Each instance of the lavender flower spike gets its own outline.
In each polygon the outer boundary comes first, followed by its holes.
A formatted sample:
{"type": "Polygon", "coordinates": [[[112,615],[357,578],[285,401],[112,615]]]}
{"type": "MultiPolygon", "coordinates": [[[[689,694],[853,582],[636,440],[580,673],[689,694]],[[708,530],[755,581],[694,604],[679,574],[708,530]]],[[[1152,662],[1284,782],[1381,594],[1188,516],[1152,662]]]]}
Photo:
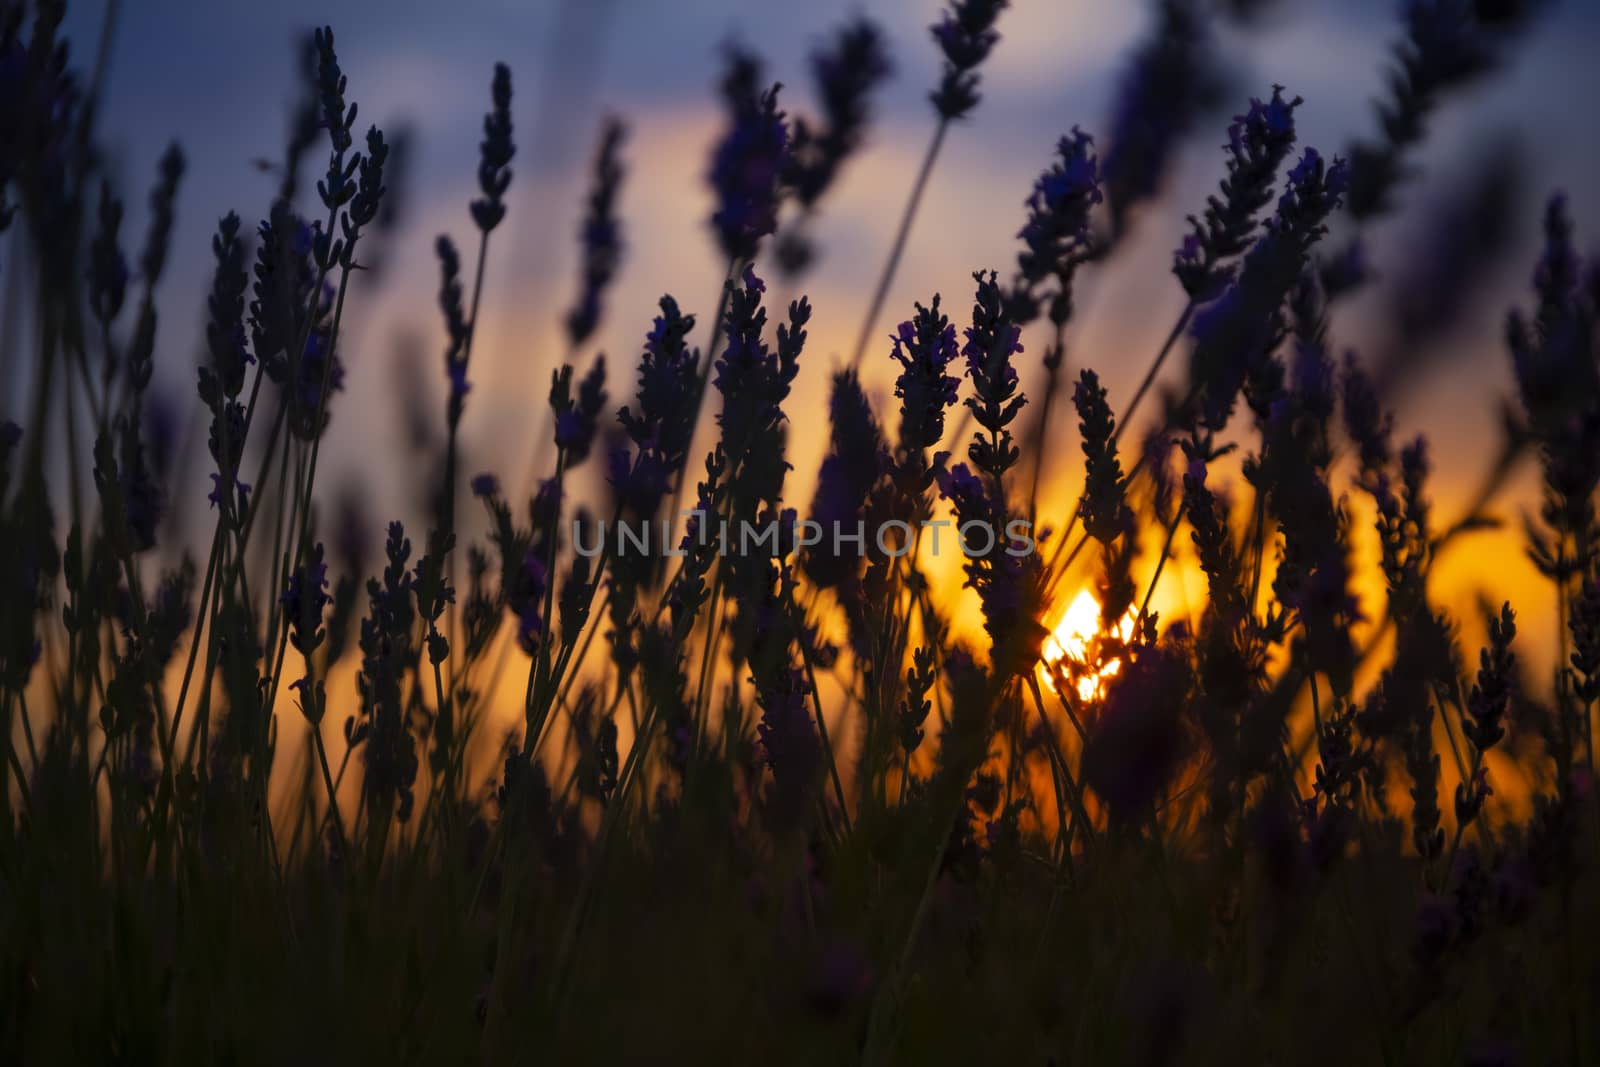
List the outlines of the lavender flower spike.
{"type": "Polygon", "coordinates": [[[929,97],[943,120],[960,118],[969,113],[979,101],[977,68],[985,61],[1000,37],[994,27],[1000,12],[1008,6],[1008,0],[954,0],[931,31],[943,54],[945,62],[940,85],[929,97]]]}
{"type": "Polygon", "coordinates": [[[732,111],[728,130],[714,152],[709,178],[718,202],[711,221],[723,253],[734,262],[746,262],[753,258],[761,239],[776,230],[780,181],[789,162],[790,142],[784,113],[777,109],[777,95],[781,86],[775,85],[754,102],[728,94],[732,111]]]}
{"type": "Polygon", "coordinates": [[[622,228],[616,213],[616,201],[624,176],[624,168],[618,154],[627,129],[619,119],[611,118],[605,122],[593,170],[593,185],[587,199],[587,211],[579,231],[582,254],[581,289],[576,303],[568,313],[566,323],[569,344],[575,349],[590,337],[600,322],[604,293],[616,274],[623,252],[622,228]]]}

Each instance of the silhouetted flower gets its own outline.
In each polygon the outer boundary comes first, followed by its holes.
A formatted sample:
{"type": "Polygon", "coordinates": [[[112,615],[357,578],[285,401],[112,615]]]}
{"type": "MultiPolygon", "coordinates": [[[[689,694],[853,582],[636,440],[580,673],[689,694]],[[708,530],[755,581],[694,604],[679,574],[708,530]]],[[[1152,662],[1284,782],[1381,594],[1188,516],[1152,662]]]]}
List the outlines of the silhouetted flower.
{"type": "Polygon", "coordinates": [[[940,298],[936,293],[929,307],[917,304],[914,318],[900,324],[893,338],[893,356],[902,368],[896,381],[895,396],[901,400],[899,442],[902,452],[919,457],[929,448],[936,446],[943,437],[945,413],[957,400],[960,379],[945,372],[959,353],[955,327],[940,311],[940,298]]]}
{"type": "Polygon", "coordinates": [[[724,322],[725,345],[715,362],[713,383],[725,401],[718,415],[722,449],[729,465],[730,521],[754,521],[763,503],[777,501],[788,465],[783,455],[784,414],[781,406],[798,371],[798,358],[804,346],[811,307],[804,297],[790,305],[788,322],[777,327],[776,347],[769,347],[764,338],[766,312],[761,300],[766,285],[747,267],[741,284],[731,287],[724,322]]]}
{"type": "Polygon", "coordinates": [[[1008,6],[1008,0],[952,0],[931,31],[944,57],[944,66],[939,87],[929,96],[942,119],[962,118],[975,107],[979,99],[977,88],[979,80],[976,70],[987,58],[999,38],[995,25],[1001,10],[1008,6]]]}
{"type": "Polygon", "coordinates": [[[335,152],[343,152],[353,144],[350,132],[354,124],[356,109],[353,103],[347,112],[344,93],[348,82],[339,65],[334,45],[334,35],[331,27],[325,26],[315,31],[314,42],[317,55],[317,78],[322,110],[322,121],[335,152]]]}
{"type": "Polygon", "coordinates": [[[1183,444],[1188,463],[1183,479],[1184,510],[1192,527],[1192,538],[1202,571],[1208,579],[1209,610],[1226,619],[1236,619],[1243,610],[1238,570],[1239,562],[1215,496],[1207,484],[1207,465],[1195,452],[1187,440],[1183,444]]]}
{"type": "Polygon", "coordinates": [[[1072,396],[1080,418],[1080,432],[1086,467],[1086,477],[1082,508],[1084,530],[1107,546],[1126,529],[1123,477],[1114,439],[1115,423],[1104,389],[1094,371],[1084,368],[1072,396]]]}
{"type": "Polygon", "coordinates": [[[367,587],[370,610],[360,627],[361,669],[357,682],[361,697],[361,713],[346,723],[346,739],[352,746],[363,743],[366,768],[363,787],[369,802],[394,810],[395,818],[405,822],[411,812],[418,761],[403,691],[404,678],[413,663],[413,578],[410,566],[411,545],[400,523],[390,523],[385,549],[387,563],[381,578],[368,579],[367,587]]]}
{"type": "Polygon", "coordinates": [[[1510,646],[1516,634],[1515,615],[1507,602],[1502,607],[1499,617],[1488,619],[1489,645],[1480,652],[1480,665],[1476,681],[1468,695],[1465,709],[1467,714],[1463,721],[1463,733],[1480,753],[1492,748],[1504,735],[1503,720],[1509,707],[1516,679],[1516,657],[1510,646]]]}
{"type": "Polygon", "coordinates": [[[621,408],[617,418],[640,453],[631,476],[635,484],[617,489],[637,505],[636,514],[653,516],[659,498],[669,490],[671,481],[684,465],[693,431],[695,396],[699,388],[698,372],[699,352],[685,344],[695,325],[695,316],[683,314],[672,296],[661,297],[661,313],[655,319],[638,364],[636,405],[621,408]]]}
{"type": "MultiPolygon", "coordinates": [[[[1326,231],[1326,220],[1338,206],[1347,184],[1347,169],[1341,160],[1326,165],[1315,149],[1307,149],[1299,163],[1291,169],[1274,215],[1265,224],[1222,296],[1196,312],[1191,331],[1196,342],[1191,353],[1191,378],[1201,397],[1201,421],[1208,429],[1219,430],[1226,423],[1241,388],[1269,367],[1274,352],[1285,331],[1283,306],[1298,285],[1309,260],[1310,251],[1326,231]]],[[[1292,127],[1288,105],[1283,105],[1278,120],[1292,127]]],[[[1247,216],[1247,232],[1256,228],[1247,216]]],[[[1202,260],[1212,262],[1209,251],[1202,260]]]]}
{"type": "Polygon", "coordinates": [[[821,542],[809,548],[802,562],[808,575],[819,588],[833,587],[855,572],[859,552],[854,555],[833,552],[835,531],[853,529],[867,502],[867,498],[888,460],[882,437],[855,372],[846,370],[835,373],[830,401],[831,449],[820,466],[810,514],[812,520],[821,527],[821,542]]]}
{"type": "Polygon", "coordinates": [[[1256,229],[1256,216],[1271,200],[1273,180],[1295,141],[1294,111],[1302,99],[1284,100],[1281,86],[1275,86],[1272,97],[1265,103],[1252,97],[1247,113],[1236,116],[1229,130],[1227,173],[1221,184],[1221,195],[1209,197],[1203,221],[1190,217],[1192,231],[1174,255],[1174,272],[1192,299],[1199,301],[1212,299],[1232,277],[1228,262],[1246,250],[1256,229]]]}
{"type": "Polygon", "coordinates": [[[565,317],[569,343],[574,349],[590,337],[601,320],[603,295],[614,277],[623,255],[622,227],[616,213],[616,200],[625,174],[619,155],[627,129],[619,119],[609,117],[604,124],[594,163],[592,184],[586,202],[587,209],[579,230],[582,259],[580,292],[575,304],[565,317]]]}
{"type": "Polygon", "coordinates": [[[1089,214],[1102,199],[1098,161],[1092,153],[1093,139],[1074,127],[1071,135],[1060,139],[1057,150],[1058,158],[1036,181],[1027,203],[1028,220],[1018,235],[1024,246],[1018,257],[1018,276],[1009,300],[1011,317],[1019,323],[1031,320],[1037,313],[1037,289],[1048,277],[1057,280],[1057,290],[1050,302],[1050,321],[1063,324],[1071,314],[1072,279],[1078,266],[1092,255],[1089,214]]]}
{"type": "Polygon", "coordinates": [[[784,113],[777,109],[777,84],[753,101],[729,95],[730,111],[728,128],[714,150],[709,177],[717,205],[711,219],[721,249],[729,259],[740,263],[753,259],[761,239],[776,230],[780,183],[789,162],[790,142],[784,113]]]}
{"type": "Polygon", "coordinates": [[[323,612],[332,599],[326,594],[327,572],[323,557],[323,546],[317,542],[288,578],[280,598],[286,623],[289,628],[289,642],[306,661],[305,674],[291,686],[300,692],[302,713],[314,727],[321,722],[326,705],[324,683],[315,677],[311,657],[324,642],[323,612]]]}
{"type": "Polygon", "coordinates": [[[1018,376],[1010,357],[1023,352],[1019,329],[1005,313],[1003,297],[992,272],[973,274],[977,284],[972,325],[965,331],[966,343],[962,349],[974,394],[965,401],[979,426],[989,432],[989,439],[977,433],[967,452],[973,464],[998,482],[1020,456],[1008,427],[1027,401],[1018,391],[1018,376]]]}
{"type": "Polygon", "coordinates": [[[447,335],[445,366],[450,389],[448,420],[452,428],[459,423],[465,397],[471,386],[467,378],[468,342],[472,326],[466,319],[462,301],[461,264],[455,246],[447,236],[441,235],[436,242],[436,253],[441,267],[440,307],[444,317],[447,335]]]}
{"type": "Polygon", "coordinates": [[[471,212],[475,223],[485,235],[493,230],[505,216],[504,196],[513,177],[509,165],[515,153],[510,105],[512,93],[510,70],[504,63],[496,63],[491,85],[492,108],[484,117],[484,138],[481,143],[478,182],[482,196],[471,203],[471,212]]]}
{"type": "Polygon", "coordinates": [[[244,265],[245,248],[239,237],[240,220],[236,214],[231,213],[222,219],[212,245],[216,266],[208,307],[210,315],[206,330],[211,365],[201,370],[201,392],[204,400],[209,375],[226,398],[236,398],[243,388],[247,365],[255,360],[247,347],[244,326],[245,290],[248,283],[244,265]]]}
{"type": "MultiPolygon", "coordinates": [[[[1571,603],[1568,624],[1572,640],[1570,664],[1573,674],[1572,684],[1574,695],[1587,706],[1600,699],[1600,584],[1591,576],[1586,576],[1571,603]]],[[[1499,737],[1499,720],[1506,710],[1515,659],[1502,645],[1508,645],[1514,632],[1509,605],[1504,608],[1504,621],[1500,627],[1491,629],[1491,648],[1483,650],[1479,684],[1472,694],[1485,709],[1481,719],[1490,744],[1499,737]],[[1493,668],[1487,681],[1483,674],[1493,668]]],[[[1480,717],[1473,703],[1468,702],[1477,722],[1480,717]]]]}
{"type": "Polygon", "coordinates": [[[813,207],[834,180],[843,162],[858,148],[869,119],[868,98],[873,89],[889,75],[892,69],[878,26],[866,17],[855,17],[838,30],[826,46],[813,52],[809,61],[823,109],[823,121],[816,129],[802,118],[794,120],[792,147],[783,181],[793,189],[803,207],[813,207]]]}
{"type": "Polygon", "coordinates": [[[341,222],[344,239],[341,263],[348,270],[354,265],[354,252],[361,229],[377,219],[386,190],[384,183],[384,171],[390,150],[377,126],[371,126],[367,134],[366,141],[367,152],[360,157],[357,186],[341,222]]]}
{"type": "Polygon", "coordinates": [[[555,442],[562,451],[568,469],[582,463],[588,456],[598,429],[599,416],[608,401],[605,389],[605,362],[603,355],[597,357],[590,371],[579,384],[576,399],[572,394],[572,368],[568,365],[553,373],[549,402],[555,418],[555,442]]]}
{"type": "Polygon", "coordinates": [[[155,546],[158,526],[164,511],[164,495],[146,460],[138,412],[117,418],[113,433],[103,434],[97,440],[94,452],[95,464],[93,473],[106,515],[106,525],[123,548],[132,553],[144,552],[155,546]]]}

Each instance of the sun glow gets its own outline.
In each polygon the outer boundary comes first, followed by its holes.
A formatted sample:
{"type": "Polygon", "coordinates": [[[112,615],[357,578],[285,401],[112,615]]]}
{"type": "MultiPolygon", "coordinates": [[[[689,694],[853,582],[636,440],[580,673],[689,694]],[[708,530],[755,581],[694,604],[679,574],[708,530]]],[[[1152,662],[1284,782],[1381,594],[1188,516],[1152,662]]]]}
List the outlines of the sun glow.
{"type": "MultiPolygon", "coordinates": [[[[1055,689],[1058,677],[1075,687],[1080,700],[1089,701],[1102,696],[1106,680],[1115,676],[1120,670],[1121,660],[1113,657],[1100,664],[1089,663],[1095,639],[1103,635],[1100,604],[1089,590],[1085,589],[1076,596],[1043,644],[1041,668],[1046,683],[1055,689]]],[[[1136,620],[1132,609],[1116,626],[1113,636],[1123,641],[1131,639],[1136,620]]]]}

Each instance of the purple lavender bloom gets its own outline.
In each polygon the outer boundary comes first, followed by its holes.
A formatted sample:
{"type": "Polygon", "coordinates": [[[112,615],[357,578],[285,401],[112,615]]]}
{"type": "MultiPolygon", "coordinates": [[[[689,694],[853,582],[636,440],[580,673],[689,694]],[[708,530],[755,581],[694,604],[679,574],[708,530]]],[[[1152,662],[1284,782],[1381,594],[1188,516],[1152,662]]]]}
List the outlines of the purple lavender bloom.
{"type": "Polygon", "coordinates": [[[969,378],[977,379],[991,374],[1001,386],[1015,384],[1017,375],[1010,363],[1010,356],[1021,353],[1020,329],[1005,319],[995,280],[996,274],[992,272],[976,272],[973,276],[979,286],[973,314],[973,324],[964,331],[966,341],[961,350],[966,360],[966,373],[969,378]]]}
{"type": "MultiPolygon", "coordinates": [[[[1191,329],[1196,343],[1191,353],[1191,378],[1201,397],[1201,422],[1210,429],[1220,429],[1228,419],[1241,388],[1272,362],[1272,354],[1287,330],[1282,307],[1299,284],[1314,245],[1326,233],[1326,220],[1337,208],[1348,185],[1348,168],[1340,159],[1326,165],[1315,149],[1309,149],[1291,171],[1273,217],[1267,220],[1222,296],[1195,314],[1191,329]]],[[[1293,108],[1276,97],[1281,107],[1263,109],[1263,125],[1290,121],[1287,117],[1270,118],[1275,111],[1286,117],[1293,108]]],[[[1256,228],[1252,217],[1246,217],[1249,231],[1256,228]]],[[[1209,250],[1202,262],[1213,262],[1209,250]]]]}
{"type": "Polygon", "coordinates": [[[344,366],[337,353],[331,350],[330,332],[313,330],[307,340],[306,349],[293,369],[293,378],[285,384],[289,412],[288,417],[291,431],[304,440],[313,440],[325,431],[331,418],[328,406],[332,393],[343,390],[344,366]]]}
{"type": "Polygon", "coordinates": [[[280,597],[291,626],[290,644],[303,651],[299,642],[302,631],[309,638],[318,626],[322,609],[332,600],[327,593],[327,578],[326,567],[322,560],[322,547],[319,542],[306,562],[290,576],[280,597]]]}
{"type": "MultiPolygon", "coordinates": [[[[1481,754],[1494,746],[1504,735],[1503,721],[1509,709],[1517,678],[1517,660],[1511,646],[1516,634],[1515,615],[1508,601],[1503,605],[1498,618],[1491,614],[1488,620],[1489,645],[1481,651],[1477,677],[1468,695],[1462,724],[1464,735],[1481,754]]],[[[1593,585],[1588,585],[1573,604],[1574,622],[1586,611],[1600,624],[1600,599],[1593,597],[1593,585]]],[[[1587,664],[1581,661],[1579,652],[1573,652],[1573,664],[1581,671],[1587,664]]],[[[1574,625],[1574,637],[1582,642],[1581,625],[1574,625]]],[[[1600,657],[1597,657],[1590,674],[1600,673],[1600,657]]]]}
{"type": "Polygon", "coordinates": [[[498,496],[500,491],[498,481],[494,474],[487,472],[482,472],[472,478],[470,484],[471,491],[475,497],[487,499],[498,496]]]}
{"type": "Polygon", "coordinates": [[[732,521],[754,520],[765,504],[778,500],[788,465],[784,457],[785,416],[782,405],[798,372],[798,359],[804,347],[811,307],[804,297],[790,305],[788,322],[779,326],[774,347],[765,341],[766,312],[761,303],[766,284],[747,266],[741,284],[730,288],[724,323],[726,343],[715,364],[713,383],[725,401],[717,419],[721,432],[720,447],[728,463],[732,521]]]}
{"type": "Polygon", "coordinates": [[[569,469],[580,464],[588,457],[598,430],[600,413],[604,408],[608,398],[604,388],[605,376],[605,361],[602,355],[597,357],[591,370],[579,384],[576,399],[572,394],[572,368],[568,364],[553,374],[549,402],[555,417],[555,443],[563,452],[565,464],[569,469]]]}
{"type": "Polygon", "coordinates": [[[471,391],[472,385],[467,376],[467,360],[453,360],[446,365],[447,376],[452,400],[458,403],[471,391]]]}
{"type": "Polygon", "coordinates": [[[218,469],[212,476],[213,490],[208,498],[230,523],[239,521],[248,508],[247,497],[250,486],[239,480],[239,469],[243,454],[246,416],[244,406],[236,401],[225,400],[215,393],[215,382],[202,368],[201,377],[202,396],[214,407],[207,447],[218,469]]]}
{"type": "Polygon", "coordinates": [[[783,112],[777,109],[778,86],[774,85],[755,102],[729,97],[731,112],[727,130],[714,151],[708,179],[718,202],[711,221],[723,253],[735,262],[747,262],[754,258],[761,239],[776,230],[781,179],[788,164],[790,148],[788,129],[783,112]]]}
{"type": "Polygon", "coordinates": [[[450,388],[447,417],[452,429],[459,424],[464,405],[464,400],[471,387],[467,376],[469,352],[468,346],[473,325],[467,322],[463,306],[463,293],[460,273],[461,265],[458,252],[448,236],[442,235],[436,239],[436,253],[441,267],[441,285],[439,293],[439,304],[444,317],[447,334],[445,369],[450,388]]]}
{"type": "Polygon", "coordinates": [[[331,27],[325,26],[315,30],[314,41],[317,58],[317,78],[323,126],[328,130],[331,144],[337,154],[349,149],[353,142],[350,133],[357,109],[353,103],[347,111],[345,107],[345,93],[347,81],[340,68],[334,46],[334,34],[331,27]]]}
{"type": "Polygon", "coordinates": [[[1085,458],[1086,480],[1082,500],[1083,523],[1086,533],[1108,546],[1126,530],[1130,516],[1124,503],[1124,481],[1115,441],[1115,420],[1098,377],[1092,370],[1084,368],[1075,387],[1073,401],[1080,417],[1080,435],[1085,458]]]}
{"type": "Polygon", "coordinates": [[[206,494],[209,506],[221,509],[227,516],[239,517],[248,511],[248,497],[251,486],[232,476],[226,476],[218,472],[213,472],[208,476],[213,488],[206,494]]]}
{"type": "Polygon", "coordinates": [[[977,283],[972,325],[965,330],[966,342],[962,349],[974,394],[965,401],[980,428],[989,432],[988,440],[976,433],[967,453],[974,465],[994,479],[997,483],[1021,455],[1008,428],[1026,402],[1026,397],[1018,393],[1018,375],[1010,357],[1024,351],[1020,342],[1020,328],[1011,321],[1005,310],[1005,302],[994,272],[979,272],[972,275],[977,283]]]}
{"type": "Polygon", "coordinates": [[[888,462],[887,452],[869,403],[854,371],[846,370],[835,374],[830,400],[831,450],[820,467],[810,517],[824,529],[824,542],[809,550],[803,562],[807,573],[821,589],[837,585],[856,571],[856,557],[831,552],[831,533],[836,529],[850,528],[862,514],[869,495],[888,462]]]}
{"type": "Polygon", "coordinates": [[[300,564],[289,576],[280,598],[290,630],[289,642],[303,656],[310,656],[323,642],[325,635],[322,625],[323,611],[332,599],[327,593],[328,578],[323,545],[318,541],[300,564]]]}
{"type": "Polygon", "coordinates": [[[589,338],[600,322],[604,294],[617,272],[623,253],[622,225],[616,213],[616,202],[625,173],[620,157],[621,145],[626,135],[626,126],[617,118],[608,118],[604,124],[593,168],[593,182],[586,201],[587,209],[579,230],[582,264],[579,295],[576,304],[567,314],[566,322],[569,344],[575,349],[589,338]]]}
{"type": "Polygon", "coordinates": [[[380,130],[375,126],[370,126],[366,138],[366,153],[359,159],[357,184],[341,222],[343,241],[339,262],[346,271],[355,267],[354,253],[361,230],[378,218],[385,194],[384,175],[389,149],[380,130]]]}
{"type": "Polygon", "coordinates": [[[1210,196],[1203,219],[1190,219],[1193,230],[1174,255],[1174,272],[1192,299],[1211,300],[1232,277],[1226,263],[1246,250],[1255,232],[1257,215],[1271,200],[1271,185],[1295,141],[1293,114],[1301,99],[1284,100],[1281,86],[1274,86],[1272,97],[1265,102],[1252,97],[1247,113],[1236,116],[1229,128],[1227,175],[1221,183],[1220,196],[1210,196]]]}
{"type": "MultiPolygon", "coordinates": [[[[445,567],[445,560],[454,547],[455,539],[454,534],[448,534],[440,538],[436,533],[429,536],[429,550],[419,557],[415,566],[411,586],[416,601],[418,616],[428,624],[431,631],[448,606],[456,603],[456,591],[450,582],[445,567]]],[[[435,662],[443,659],[442,654],[435,662]]]]}
{"type": "Polygon", "coordinates": [[[928,307],[916,303],[916,317],[900,324],[893,338],[893,356],[903,369],[896,382],[895,396],[901,400],[900,447],[903,452],[919,455],[939,443],[943,435],[946,410],[957,401],[960,379],[945,372],[959,353],[955,327],[940,311],[940,297],[936,294],[928,307]]]}
{"type": "Polygon", "coordinates": [[[639,361],[635,405],[621,408],[617,418],[641,455],[637,466],[657,472],[651,480],[664,482],[683,467],[692,435],[696,393],[699,388],[699,351],[685,344],[695,325],[695,316],[683,314],[672,296],[663,296],[660,302],[661,314],[656,317],[639,361]]]}
{"type": "Polygon", "coordinates": [[[216,269],[208,305],[210,317],[205,331],[211,360],[210,366],[202,369],[202,398],[206,399],[206,376],[212,376],[222,395],[233,399],[243,390],[246,368],[255,359],[247,348],[244,324],[244,295],[248,282],[244,265],[244,244],[239,238],[240,221],[237,214],[231,213],[222,219],[212,243],[216,269]]]}
{"type": "Polygon", "coordinates": [[[988,495],[982,479],[964,463],[958,463],[947,469],[941,467],[938,480],[941,494],[951,501],[958,515],[976,517],[985,516],[989,509],[988,495]]]}
{"type": "Polygon", "coordinates": [[[952,0],[948,8],[941,12],[940,21],[931,27],[931,32],[944,57],[944,66],[939,87],[929,96],[942,120],[960,118],[969,113],[979,101],[977,68],[985,61],[999,38],[995,25],[1001,10],[1009,6],[1008,0],[952,0]]]}
{"type": "Polygon", "coordinates": [[[311,227],[293,212],[287,201],[275,201],[269,217],[258,224],[249,321],[252,343],[270,380],[281,386],[287,381],[296,358],[295,347],[310,326],[312,332],[319,332],[331,308],[328,292],[315,293],[318,272],[312,256],[314,239],[311,227]],[[308,313],[313,320],[309,325],[305,319],[308,313]]]}
{"type": "MultiPolygon", "coordinates": [[[[1571,684],[1575,695],[1587,705],[1600,699],[1600,584],[1593,576],[1586,576],[1570,602],[1568,625],[1572,640],[1572,649],[1569,660],[1573,673],[1571,684]]],[[[1483,702],[1489,714],[1481,716],[1469,697],[1469,710],[1475,719],[1482,719],[1498,727],[1499,716],[1504,712],[1500,684],[1502,677],[1509,678],[1510,672],[1503,669],[1505,664],[1515,664],[1508,650],[1502,651],[1496,633],[1491,632],[1491,648],[1484,651],[1479,686],[1475,687],[1473,697],[1483,702]],[[1493,670],[1487,683],[1481,675],[1492,666],[1493,670]]],[[[1490,730],[1490,736],[1497,741],[1498,735],[1490,730]]],[[[1510,613],[1508,604],[1503,611],[1510,613]]]]}
{"type": "Polygon", "coordinates": [[[844,161],[858,149],[868,121],[868,97],[876,86],[888,77],[892,70],[878,25],[864,17],[857,17],[838,30],[829,45],[812,53],[811,69],[823,107],[823,123],[815,129],[802,118],[795,119],[790,157],[784,179],[804,208],[812,209],[835,179],[844,161]]]}
{"type": "Polygon", "coordinates": [[[492,108],[484,117],[484,137],[480,145],[478,180],[482,196],[471,203],[471,211],[474,221],[484,234],[489,234],[503,219],[506,212],[504,197],[512,177],[509,165],[515,154],[510,107],[512,92],[509,67],[496,62],[491,85],[492,108]]]}
{"type": "Polygon", "coordinates": [[[1098,160],[1092,153],[1093,139],[1074,126],[1071,135],[1060,139],[1057,150],[1058,159],[1038,178],[1027,202],[1028,220],[1018,235],[1024,246],[1018,257],[1018,278],[1009,301],[1011,318],[1019,323],[1029,321],[1037,314],[1038,306],[1035,289],[1048,278],[1054,277],[1059,285],[1050,307],[1051,322],[1062,323],[1070,316],[1072,279],[1078,265],[1093,254],[1089,226],[1091,209],[1102,200],[1098,160]]]}
{"type": "Polygon", "coordinates": [[[412,637],[416,618],[413,605],[413,577],[410,565],[411,544],[398,521],[389,525],[385,549],[387,563],[381,577],[368,580],[367,589],[370,609],[360,628],[361,668],[357,681],[361,699],[361,715],[346,724],[347,740],[352,746],[363,743],[366,769],[363,786],[368,803],[393,806],[396,818],[405,822],[413,806],[413,788],[418,766],[415,740],[411,732],[403,685],[407,671],[413,669],[417,650],[412,637]]]}

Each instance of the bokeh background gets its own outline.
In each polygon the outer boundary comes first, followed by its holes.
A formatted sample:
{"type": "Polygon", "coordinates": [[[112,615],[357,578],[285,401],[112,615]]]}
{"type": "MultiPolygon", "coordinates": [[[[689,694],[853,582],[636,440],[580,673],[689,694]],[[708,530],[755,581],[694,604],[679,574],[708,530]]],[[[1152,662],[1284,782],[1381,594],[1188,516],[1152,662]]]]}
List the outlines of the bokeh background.
{"type": "MultiPolygon", "coordinates": [[[[609,113],[628,121],[628,178],[620,201],[628,253],[592,350],[609,354],[617,403],[661,292],[709,318],[724,267],[708,229],[707,154],[723,123],[715,86],[726,41],[762,54],[790,112],[816,111],[807,55],[845,18],[866,13],[886,31],[896,72],[878,97],[870,137],[826,199],[814,231],[822,254],[803,284],[817,311],[794,399],[791,500],[803,508],[826,441],[826,382],[847,355],[934,121],[926,96],[939,68],[928,30],[940,0],[816,0],[803,4],[725,0],[459,0],[449,3],[148,1],[121,4],[105,55],[107,90],[100,131],[129,207],[124,233],[144,231],[144,193],[166,141],[180,140],[189,158],[171,264],[158,296],[164,313],[157,388],[191,391],[215,220],[230,209],[251,220],[265,213],[278,180],[261,161],[280,159],[294,100],[297,39],[313,25],[332,22],[361,120],[408,132],[409,173],[401,189],[401,223],[376,276],[358,281],[345,331],[346,389],[335,401],[326,486],[353,485],[377,515],[415,513],[419,466],[391,459],[408,453],[403,396],[418,387],[443,396],[434,236],[469,237],[476,153],[493,61],[513,68],[518,147],[508,220],[494,236],[464,435],[467,470],[494,469],[513,482],[531,461],[550,371],[566,352],[559,323],[576,290],[576,226],[598,124],[609,113]]],[[[1499,403],[1511,387],[1500,331],[1507,308],[1526,299],[1545,196],[1566,189],[1585,244],[1600,248],[1600,151],[1593,142],[1600,4],[1570,0],[1549,5],[1509,50],[1503,71],[1450,98],[1437,114],[1396,213],[1369,232],[1369,254],[1382,282],[1339,310],[1333,337],[1374,366],[1407,357],[1389,395],[1403,433],[1426,431],[1434,446],[1436,515],[1453,521],[1500,452],[1499,403]],[[1416,345],[1406,339],[1440,292],[1458,297],[1448,327],[1416,345]]],[[[1068,367],[1094,366],[1122,406],[1184,304],[1169,255],[1221,174],[1227,118],[1279,82],[1306,99],[1298,115],[1302,142],[1331,155],[1374,128],[1372,109],[1401,26],[1390,0],[1279,0],[1213,26],[1224,103],[1184,144],[1161,195],[1111,262],[1080,272],[1079,311],[1069,333],[1068,367]]],[[[884,336],[917,300],[942,291],[955,321],[965,322],[975,268],[1012,268],[1025,197],[1060,135],[1076,124],[1095,135],[1105,130],[1122,70],[1152,22],[1155,5],[1124,0],[1017,0],[1001,19],[1002,41],[983,72],[982,105],[949,136],[877,332],[884,336]]],[[[1508,526],[1461,542],[1437,567],[1434,595],[1466,617],[1479,596],[1517,600],[1531,658],[1553,655],[1551,595],[1522,556],[1519,513],[1538,504],[1533,464],[1527,462],[1493,506],[1508,526]]],[[[1064,521],[1081,477],[1071,405],[1060,404],[1041,519],[1064,521]]],[[[67,31],[87,67],[105,25],[103,3],[74,3],[67,31]]],[[[870,349],[863,377],[886,413],[893,405],[887,341],[870,349]]],[[[1181,568],[1164,593],[1168,613],[1204,588],[1181,568]]],[[[1037,387],[1042,336],[1028,336],[1023,383],[1037,387]]],[[[28,369],[12,365],[0,380],[14,397],[28,369]]]]}

